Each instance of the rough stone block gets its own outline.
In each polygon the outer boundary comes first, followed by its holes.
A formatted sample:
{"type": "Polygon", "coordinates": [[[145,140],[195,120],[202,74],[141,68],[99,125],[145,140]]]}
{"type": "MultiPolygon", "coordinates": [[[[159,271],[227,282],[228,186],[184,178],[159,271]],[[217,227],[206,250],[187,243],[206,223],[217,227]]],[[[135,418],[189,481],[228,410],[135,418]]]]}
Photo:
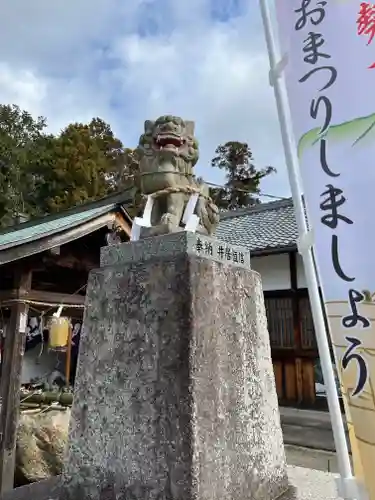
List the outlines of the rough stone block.
{"type": "Polygon", "coordinates": [[[81,342],[65,477],[72,496],[78,492],[79,498],[100,499],[100,491],[111,491],[114,498],[132,500],[274,500],[289,487],[260,276],[249,268],[249,256],[247,250],[230,247],[211,238],[182,233],[106,248],[102,255],[102,268],[91,272],[87,292],[87,305],[81,342]],[[233,261],[233,251],[244,254],[244,263],[233,261]],[[226,262],[225,247],[231,250],[231,263],[226,262]],[[206,241],[212,244],[212,253],[206,241]]]}

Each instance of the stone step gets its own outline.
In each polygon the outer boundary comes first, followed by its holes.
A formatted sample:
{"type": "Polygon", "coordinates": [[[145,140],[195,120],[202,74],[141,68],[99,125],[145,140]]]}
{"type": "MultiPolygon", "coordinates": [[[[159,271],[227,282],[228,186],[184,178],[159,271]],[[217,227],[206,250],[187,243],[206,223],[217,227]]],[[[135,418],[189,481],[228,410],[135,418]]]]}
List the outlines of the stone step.
{"type": "Polygon", "coordinates": [[[328,472],[337,473],[339,472],[336,453],[312,449],[290,445],[285,445],[286,456],[288,465],[301,467],[328,472]]]}
{"type": "MultiPolygon", "coordinates": [[[[335,447],[329,412],[294,409],[294,408],[280,407],[280,413],[284,440],[284,444],[326,451],[335,452],[335,447]]],[[[348,433],[346,432],[349,451],[350,447],[348,433]]],[[[347,432],[346,424],[344,420],[345,427],[347,432]]]]}

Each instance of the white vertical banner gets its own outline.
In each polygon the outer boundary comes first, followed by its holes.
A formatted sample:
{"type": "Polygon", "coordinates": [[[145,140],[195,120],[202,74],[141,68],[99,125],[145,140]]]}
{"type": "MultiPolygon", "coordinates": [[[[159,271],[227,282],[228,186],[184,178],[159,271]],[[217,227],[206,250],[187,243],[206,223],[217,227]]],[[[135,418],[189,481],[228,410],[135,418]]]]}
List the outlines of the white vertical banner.
{"type": "Polygon", "coordinates": [[[375,291],[375,216],[373,221],[372,201],[375,194],[375,4],[354,0],[276,0],[277,18],[282,52],[287,54],[287,64],[284,70],[292,121],[297,147],[304,193],[314,234],[314,244],[343,394],[348,407],[357,442],[367,490],[371,499],[375,499],[375,291]]]}

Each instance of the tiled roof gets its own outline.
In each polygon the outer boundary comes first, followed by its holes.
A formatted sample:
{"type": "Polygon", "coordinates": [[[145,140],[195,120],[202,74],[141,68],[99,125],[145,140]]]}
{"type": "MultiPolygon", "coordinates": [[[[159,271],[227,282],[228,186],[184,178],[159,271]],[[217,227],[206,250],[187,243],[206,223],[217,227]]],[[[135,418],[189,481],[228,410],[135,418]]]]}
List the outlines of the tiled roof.
{"type": "Polygon", "coordinates": [[[51,236],[76,227],[80,225],[88,222],[115,209],[123,200],[126,201],[127,197],[126,193],[105,198],[96,202],[87,203],[75,208],[52,215],[32,220],[6,229],[0,232],[0,251],[13,247],[51,236]]]}
{"type": "Polygon", "coordinates": [[[216,233],[217,237],[229,243],[244,246],[248,248],[253,252],[262,251],[273,251],[289,247],[294,247],[296,244],[298,233],[292,199],[290,198],[285,200],[266,203],[243,209],[222,213],[221,217],[216,233]]]}
{"type": "Polygon", "coordinates": [[[87,222],[99,216],[109,212],[113,207],[113,205],[107,205],[98,208],[77,213],[63,217],[47,222],[42,222],[38,224],[0,235],[0,250],[11,247],[15,245],[21,245],[27,242],[36,240],[75,227],[80,224],[87,222]]]}

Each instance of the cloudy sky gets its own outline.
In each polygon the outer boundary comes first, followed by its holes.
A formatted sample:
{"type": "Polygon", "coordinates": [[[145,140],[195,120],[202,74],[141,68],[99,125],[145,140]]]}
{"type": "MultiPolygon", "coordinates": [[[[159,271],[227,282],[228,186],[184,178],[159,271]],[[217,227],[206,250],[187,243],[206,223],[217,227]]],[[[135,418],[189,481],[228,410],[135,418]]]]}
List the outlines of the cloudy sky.
{"type": "Polygon", "coordinates": [[[290,196],[272,90],[268,85],[268,63],[257,0],[73,0],[13,0],[3,5],[0,26],[0,103],[14,103],[34,114],[46,116],[51,129],[56,132],[71,121],[87,121],[96,115],[108,121],[126,146],[134,147],[142,130],[144,120],[157,118],[160,114],[174,114],[196,121],[196,134],[200,142],[201,154],[197,172],[210,182],[222,183],[222,174],[208,166],[217,145],[230,140],[247,141],[251,147],[258,166],[274,165],[279,173],[263,181],[262,192],[280,196],[290,196]]]}

